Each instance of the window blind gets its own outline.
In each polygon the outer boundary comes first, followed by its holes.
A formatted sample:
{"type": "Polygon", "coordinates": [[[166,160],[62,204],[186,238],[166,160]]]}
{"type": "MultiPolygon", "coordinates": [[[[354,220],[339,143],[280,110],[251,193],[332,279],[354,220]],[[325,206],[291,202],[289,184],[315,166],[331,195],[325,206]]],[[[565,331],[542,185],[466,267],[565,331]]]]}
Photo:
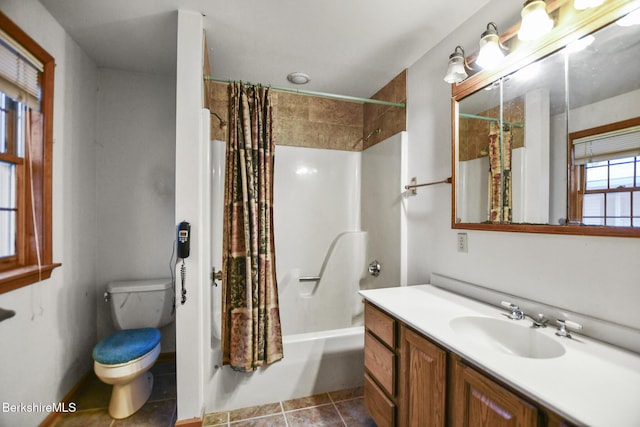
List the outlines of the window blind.
{"type": "Polygon", "coordinates": [[[618,130],[576,139],[573,141],[574,157],[574,165],[582,165],[588,163],[615,159],[640,155],[640,125],[618,130]]]}
{"type": "Polygon", "coordinates": [[[32,109],[39,110],[41,91],[39,76],[43,69],[43,64],[34,57],[8,35],[0,30],[0,90],[15,100],[19,101],[28,105],[32,109]]]}

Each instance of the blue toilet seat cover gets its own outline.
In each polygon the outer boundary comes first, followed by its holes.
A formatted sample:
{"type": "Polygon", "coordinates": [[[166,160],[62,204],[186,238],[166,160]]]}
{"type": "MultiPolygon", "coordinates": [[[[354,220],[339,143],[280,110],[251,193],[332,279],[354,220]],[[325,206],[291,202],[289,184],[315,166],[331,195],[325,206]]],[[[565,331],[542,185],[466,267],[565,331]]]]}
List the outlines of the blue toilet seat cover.
{"type": "Polygon", "coordinates": [[[129,362],[150,352],[160,341],[160,331],[155,328],[142,328],[138,329],[121,330],[99,342],[95,347],[93,351],[93,358],[96,362],[107,365],[113,365],[129,362]]]}

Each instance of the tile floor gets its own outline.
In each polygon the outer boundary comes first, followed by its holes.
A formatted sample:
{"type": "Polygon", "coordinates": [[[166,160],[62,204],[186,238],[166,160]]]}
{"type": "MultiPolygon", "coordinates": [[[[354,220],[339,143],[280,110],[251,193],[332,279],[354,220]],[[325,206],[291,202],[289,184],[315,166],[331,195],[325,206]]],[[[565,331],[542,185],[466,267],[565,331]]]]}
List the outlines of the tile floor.
{"type": "Polygon", "coordinates": [[[151,370],[154,376],[154,385],[150,398],[140,410],[128,418],[120,420],[113,420],[108,414],[108,406],[111,394],[111,386],[102,383],[92,372],[90,378],[75,392],[69,401],[76,403],[77,411],[73,413],[67,413],[63,415],[54,423],[54,427],[117,427],[132,426],[171,427],[175,425],[176,419],[176,391],[175,360],[162,358],[158,360],[151,370]]]}
{"type": "Polygon", "coordinates": [[[236,427],[356,427],[375,427],[376,425],[366,412],[364,408],[361,386],[359,388],[336,391],[303,398],[236,410],[206,414],[203,421],[203,427],[223,426],[236,427]]]}
{"type": "MultiPolygon", "coordinates": [[[[219,426],[244,427],[346,427],[372,427],[376,426],[364,409],[361,387],[357,388],[326,393],[303,398],[236,410],[206,414],[203,421],[203,427],[219,426]]],[[[154,386],[150,399],[140,410],[130,417],[122,420],[112,420],[107,411],[112,387],[102,383],[92,372],[90,377],[71,397],[70,402],[76,402],[77,412],[64,414],[54,423],[54,427],[119,427],[130,426],[173,427],[176,421],[176,391],[175,360],[166,359],[157,361],[152,370],[154,377],[154,386]]]]}

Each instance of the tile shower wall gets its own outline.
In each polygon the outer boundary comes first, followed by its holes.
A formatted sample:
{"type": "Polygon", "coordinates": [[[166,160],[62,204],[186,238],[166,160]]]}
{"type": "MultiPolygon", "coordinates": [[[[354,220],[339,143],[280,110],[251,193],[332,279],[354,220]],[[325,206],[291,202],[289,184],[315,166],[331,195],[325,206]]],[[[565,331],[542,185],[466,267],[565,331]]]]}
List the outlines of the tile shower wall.
{"type": "MultiPolygon", "coordinates": [[[[389,138],[389,137],[407,129],[406,124],[406,108],[392,107],[374,104],[364,104],[363,143],[363,150],[389,138]],[[376,132],[377,128],[381,131],[376,132]],[[365,139],[370,135],[369,139],[365,139]]],[[[370,98],[374,99],[407,104],[407,93],[406,89],[407,75],[407,70],[404,70],[397,76],[370,98]]]]}
{"type": "MultiPolygon", "coordinates": [[[[272,94],[274,125],[274,137],[276,144],[281,145],[351,151],[360,151],[362,146],[363,106],[358,103],[341,101],[277,91],[273,90],[272,94]]],[[[205,88],[207,92],[207,105],[209,109],[219,115],[223,120],[228,121],[228,87],[227,83],[207,82],[205,88]]],[[[227,127],[221,127],[218,119],[212,116],[211,127],[211,138],[226,141],[227,137],[227,127]]]]}
{"type": "MultiPolygon", "coordinates": [[[[406,129],[406,109],[372,104],[364,104],[277,91],[272,91],[274,122],[274,136],[277,145],[281,145],[351,151],[361,151],[406,129]],[[373,134],[365,141],[366,136],[377,129],[381,130],[373,134]]],[[[206,96],[205,106],[228,123],[228,84],[209,81],[205,84],[206,96]]],[[[406,103],[406,84],[407,74],[406,69],[370,98],[387,101],[406,103]]],[[[221,126],[221,120],[212,116],[211,127],[211,139],[226,141],[228,128],[221,126]]]]}

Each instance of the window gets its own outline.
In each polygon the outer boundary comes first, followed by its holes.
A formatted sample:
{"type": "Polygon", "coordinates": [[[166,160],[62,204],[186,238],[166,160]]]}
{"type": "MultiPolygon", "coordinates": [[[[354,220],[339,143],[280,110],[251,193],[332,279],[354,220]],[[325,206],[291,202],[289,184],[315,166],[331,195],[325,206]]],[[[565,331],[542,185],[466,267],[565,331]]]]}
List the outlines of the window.
{"type": "Polygon", "coordinates": [[[570,144],[571,171],[570,178],[570,220],[584,225],[626,227],[640,227],[640,118],[636,118],[574,133],[569,136],[570,144]]]}
{"type": "Polygon", "coordinates": [[[54,59],[25,33],[0,12],[0,294],[50,277],[52,270],[61,264],[52,263],[51,220],[51,202],[53,85],[54,59]]]}

